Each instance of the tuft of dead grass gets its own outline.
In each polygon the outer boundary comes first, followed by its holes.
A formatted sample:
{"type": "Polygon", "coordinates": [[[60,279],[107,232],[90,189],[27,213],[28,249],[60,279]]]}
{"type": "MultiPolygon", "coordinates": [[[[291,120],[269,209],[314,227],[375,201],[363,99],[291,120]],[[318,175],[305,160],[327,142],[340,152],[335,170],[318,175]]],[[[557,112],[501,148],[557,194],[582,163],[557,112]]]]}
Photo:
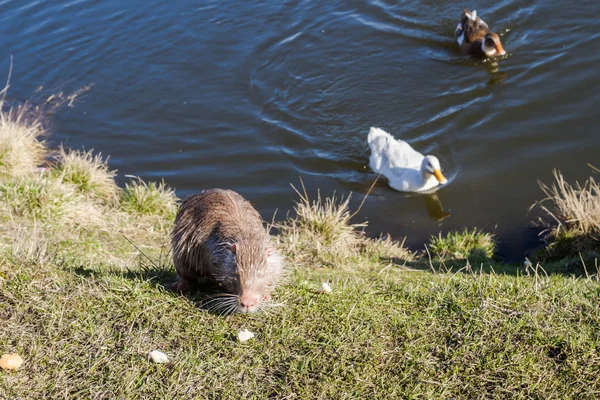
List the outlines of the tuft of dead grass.
{"type": "Polygon", "coordinates": [[[546,196],[546,198],[540,202],[536,203],[546,214],[555,220],[558,225],[558,229],[564,228],[576,231],[585,235],[595,235],[600,234],[600,185],[591,177],[582,185],[577,181],[574,186],[566,182],[563,175],[557,170],[553,170],[553,174],[555,181],[549,186],[541,182],[538,183],[546,196]]]}
{"type": "Polygon", "coordinates": [[[330,197],[323,199],[319,191],[316,199],[311,201],[305,189],[302,194],[294,187],[299,198],[294,209],[296,216],[275,225],[282,237],[281,241],[285,252],[295,258],[313,262],[318,261],[328,263],[334,259],[344,259],[357,255],[359,245],[363,239],[363,233],[358,229],[366,227],[366,223],[355,224],[350,222],[351,216],[349,206],[350,196],[337,200],[335,193],[330,197]]]}
{"type": "MultiPolygon", "coordinates": [[[[550,220],[541,219],[541,224],[547,228],[544,238],[547,244],[545,248],[539,250],[536,254],[546,261],[572,259],[577,265],[586,262],[597,263],[600,246],[600,185],[591,177],[582,184],[576,181],[574,185],[567,183],[559,170],[553,170],[554,182],[549,185],[539,182],[540,186],[546,197],[532,206],[540,208],[550,220]]],[[[574,262],[567,262],[568,266],[574,262]]]]}
{"type": "MultiPolygon", "coordinates": [[[[44,132],[41,122],[37,119],[29,119],[30,114],[28,105],[23,105],[15,108],[11,108],[7,111],[0,110],[0,177],[19,177],[31,175],[38,166],[43,163],[46,152],[44,144],[40,139],[44,132]]],[[[0,101],[0,109],[4,102],[0,101]]]]}
{"type": "Polygon", "coordinates": [[[118,203],[121,190],[117,185],[114,179],[116,171],[110,170],[107,163],[109,159],[103,160],[101,154],[93,154],[91,150],[86,152],[77,150],[65,150],[63,146],[60,146],[57,158],[58,162],[52,170],[54,174],[59,177],[64,182],[75,185],[79,192],[108,204],[114,205],[118,203]]]}
{"type": "Polygon", "coordinates": [[[34,227],[33,229],[28,229],[21,227],[18,228],[9,248],[9,254],[13,260],[19,260],[23,264],[35,266],[39,266],[47,264],[51,259],[48,248],[49,246],[49,242],[41,230],[34,227]]]}
{"type": "Polygon", "coordinates": [[[374,260],[389,262],[393,260],[405,262],[413,259],[413,254],[404,247],[402,243],[392,240],[389,236],[385,238],[371,239],[366,236],[364,230],[367,226],[367,222],[359,223],[351,222],[353,215],[349,208],[350,196],[337,198],[335,192],[331,197],[323,198],[319,190],[315,200],[310,199],[302,184],[302,193],[292,185],[299,197],[294,208],[295,215],[282,222],[273,224],[279,233],[279,240],[284,253],[290,258],[307,264],[340,267],[356,266],[355,262],[362,262],[367,263],[374,260]]]}

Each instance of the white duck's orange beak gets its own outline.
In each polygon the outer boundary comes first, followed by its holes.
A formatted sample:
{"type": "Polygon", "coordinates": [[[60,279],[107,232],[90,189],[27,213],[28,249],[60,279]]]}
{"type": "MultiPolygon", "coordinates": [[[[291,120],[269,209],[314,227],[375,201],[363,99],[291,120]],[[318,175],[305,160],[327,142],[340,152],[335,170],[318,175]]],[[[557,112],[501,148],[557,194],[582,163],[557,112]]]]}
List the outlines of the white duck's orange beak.
{"type": "Polygon", "coordinates": [[[440,184],[444,184],[447,183],[447,180],[442,173],[441,170],[437,169],[439,170],[434,170],[433,174],[440,184]]]}

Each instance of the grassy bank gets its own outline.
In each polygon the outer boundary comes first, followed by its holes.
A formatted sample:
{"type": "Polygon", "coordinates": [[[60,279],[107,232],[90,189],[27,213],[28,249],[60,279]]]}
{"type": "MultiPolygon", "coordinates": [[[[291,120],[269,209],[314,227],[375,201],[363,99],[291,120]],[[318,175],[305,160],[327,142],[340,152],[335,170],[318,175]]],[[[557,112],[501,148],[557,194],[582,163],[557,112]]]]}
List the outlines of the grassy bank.
{"type": "MultiPolygon", "coordinates": [[[[301,190],[294,217],[276,224],[277,237],[291,270],[289,282],[278,289],[273,298],[280,305],[263,314],[220,316],[206,312],[202,293],[182,297],[165,289],[175,276],[169,254],[168,233],[179,201],[167,185],[133,179],[120,189],[107,163],[97,154],[57,149],[47,170],[38,169],[48,157],[42,126],[21,109],[0,115],[0,236],[0,353],[17,352],[25,359],[19,371],[0,371],[0,399],[60,398],[79,399],[307,398],[596,398],[600,389],[599,297],[600,277],[594,264],[579,264],[582,274],[552,274],[545,264],[509,266],[494,260],[494,236],[475,230],[435,237],[416,254],[389,238],[370,239],[361,234],[363,225],[353,225],[347,201],[310,196],[301,190]],[[145,355],[155,348],[166,353],[172,362],[154,365],[145,355]],[[235,334],[244,327],[257,335],[245,344],[235,341],[235,334]],[[328,281],[334,292],[320,295],[315,288],[328,281]]],[[[548,241],[564,232],[586,237],[586,257],[593,255],[595,230],[586,231],[565,214],[557,215],[564,188],[547,192],[550,199],[541,205],[559,220],[549,232],[548,241]]],[[[556,254],[540,253],[539,259],[551,263],[574,262],[577,252],[556,254]]],[[[575,198],[585,198],[575,187],[575,198]]]]}

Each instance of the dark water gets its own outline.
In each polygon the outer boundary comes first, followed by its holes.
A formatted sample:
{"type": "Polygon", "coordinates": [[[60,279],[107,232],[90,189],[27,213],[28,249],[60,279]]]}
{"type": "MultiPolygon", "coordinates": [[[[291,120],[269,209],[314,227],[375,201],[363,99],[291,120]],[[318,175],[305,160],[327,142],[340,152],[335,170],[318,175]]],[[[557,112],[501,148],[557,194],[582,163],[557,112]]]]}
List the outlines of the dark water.
{"type": "Polygon", "coordinates": [[[356,218],[369,220],[369,233],[388,232],[398,238],[408,235],[408,244],[417,245],[433,233],[474,225],[498,234],[503,255],[517,259],[536,239],[527,226],[536,216],[526,211],[542,194],[536,181],[550,181],[553,167],[561,169],[569,180],[583,179],[591,173],[587,163],[599,164],[600,137],[597,122],[600,111],[600,1],[581,1],[570,5],[558,0],[476,1],[470,4],[499,33],[509,54],[496,68],[461,57],[453,41],[453,31],[462,9],[458,3],[437,1],[182,1],[0,1],[0,39],[3,51],[0,61],[0,77],[7,74],[11,53],[15,59],[10,96],[14,101],[41,100],[56,92],[72,93],[92,83],[92,89],[50,117],[52,141],[108,153],[123,182],[125,174],[139,175],[145,179],[166,180],[183,196],[211,187],[233,188],[251,200],[268,220],[278,208],[280,217],[293,206],[294,193],[290,185],[302,177],[311,194],[320,188],[324,194],[354,192],[353,206],[357,207],[376,175],[369,170],[366,136],[370,126],[378,126],[407,141],[420,151],[438,155],[451,183],[436,194],[451,216],[438,223],[426,211],[435,199],[395,192],[380,181],[356,218]]]}

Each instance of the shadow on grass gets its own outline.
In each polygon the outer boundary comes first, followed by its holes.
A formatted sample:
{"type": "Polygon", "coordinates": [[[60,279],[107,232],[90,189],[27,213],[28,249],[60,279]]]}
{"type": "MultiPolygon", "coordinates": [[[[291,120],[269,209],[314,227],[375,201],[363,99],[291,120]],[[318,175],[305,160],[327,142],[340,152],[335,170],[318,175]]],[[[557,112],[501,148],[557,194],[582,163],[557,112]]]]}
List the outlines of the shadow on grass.
{"type": "Polygon", "coordinates": [[[537,275],[535,274],[572,276],[586,278],[596,276],[600,277],[600,262],[597,258],[591,259],[572,257],[540,263],[526,258],[524,264],[508,263],[504,263],[500,260],[490,259],[483,260],[455,259],[435,259],[429,260],[425,257],[407,263],[403,260],[389,260],[396,265],[433,273],[465,273],[470,274],[474,272],[486,274],[496,274],[518,276],[537,275]]]}
{"type": "Polygon", "coordinates": [[[128,279],[136,280],[140,280],[151,283],[155,286],[164,290],[174,297],[178,297],[183,296],[193,303],[198,308],[210,312],[211,314],[220,315],[224,313],[219,309],[214,307],[214,300],[225,293],[222,285],[210,280],[200,282],[188,291],[182,293],[172,290],[171,285],[179,278],[173,267],[170,263],[168,265],[150,264],[140,264],[138,268],[128,270],[123,276],[128,279]]]}
{"type": "Polygon", "coordinates": [[[474,272],[488,274],[522,275],[526,275],[525,267],[514,264],[506,264],[498,260],[489,259],[485,260],[453,259],[436,259],[428,260],[426,256],[406,264],[407,267],[418,270],[427,271],[433,273],[470,273],[474,272]]]}
{"type": "Polygon", "coordinates": [[[600,251],[599,240],[587,237],[576,237],[564,233],[559,237],[548,241],[542,242],[539,231],[535,231],[535,236],[521,234],[527,245],[531,245],[523,256],[506,260],[499,255],[498,248],[494,235],[474,228],[461,231],[451,231],[444,235],[432,236],[424,250],[417,253],[414,261],[408,262],[391,258],[380,260],[397,265],[434,273],[470,273],[497,274],[519,276],[544,275],[549,276],[553,274],[586,278],[593,277],[600,278],[600,266],[599,259],[600,251]]]}
{"type": "Polygon", "coordinates": [[[205,310],[216,315],[221,315],[220,311],[214,309],[212,300],[224,293],[222,286],[211,281],[202,282],[188,292],[184,293],[173,291],[170,287],[178,278],[173,266],[168,255],[161,253],[157,260],[153,260],[147,255],[140,252],[137,267],[129,268],[126,270],[110,268],[102,270],[87,268],[81,265],[70,268],[71,272],[76,275],[87,279],[92,278],[98,279],[108,275],[118,277],[129,281],[142,282],[149,284],[160,290],[167,292],[171,296],[176,298],[183,296],[196,306],[199,309],[205,310]]]}

